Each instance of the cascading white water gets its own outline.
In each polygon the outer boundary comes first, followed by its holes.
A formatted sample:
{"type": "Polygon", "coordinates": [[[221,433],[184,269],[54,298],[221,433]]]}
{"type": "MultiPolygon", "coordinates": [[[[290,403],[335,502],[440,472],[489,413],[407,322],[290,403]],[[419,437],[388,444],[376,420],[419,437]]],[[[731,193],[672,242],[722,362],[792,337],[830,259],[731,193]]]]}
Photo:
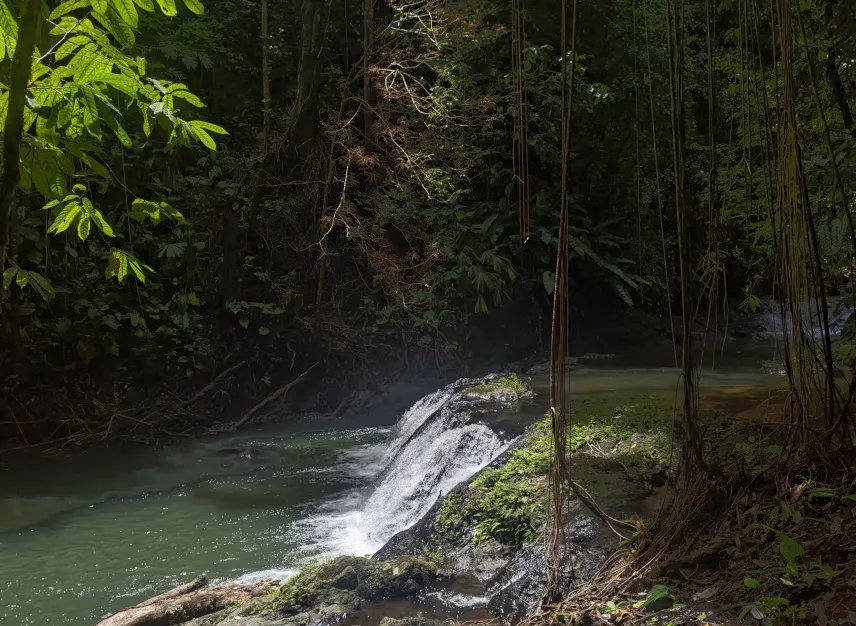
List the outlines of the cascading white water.
{"type": "Polygon", "coordinates": [[[371,492],[350,493],[323,512],[304,521],[302,531],[314,538],[308,542],[325,556],[341,554],[370,554],[378,549],[396,533],[416,523],[442,495],[483,468],[506,447],[498,436],[485,425],[466,423],[469,414],[446,409],[447,405],[460,388],[471,381],[459,381],[417,401],[400,419],[386,450],[376,484],[371,492]]]}

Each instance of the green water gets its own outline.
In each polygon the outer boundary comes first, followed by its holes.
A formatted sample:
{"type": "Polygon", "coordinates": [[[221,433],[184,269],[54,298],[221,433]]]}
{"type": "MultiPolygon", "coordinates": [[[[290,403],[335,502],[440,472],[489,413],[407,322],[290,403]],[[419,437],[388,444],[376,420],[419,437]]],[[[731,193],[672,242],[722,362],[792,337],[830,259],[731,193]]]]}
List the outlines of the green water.
{"type": "Polygon", "coordinates": [[[203,573],[215,580],[234,579],[255,571],[282,578],[302,560],[313,555],[311,539],[296,523],[312,506],[363,485],[373,471],[372,463],[378,460],[389,429],[377,427],[345,429],[336,419],[307,418],[296,424],[271,424],[246,430],[238,436],[186,442],[159,450],[110,448],[56,458],[28,458],[0,469],[0,625],[91,624],[108,611],[138,602],[203,573]],[[237,452],[221,453],[221,448],[257,448],[259,459],[243,460],[237,452]]]}
{"type": "MultiPolygon", "coordinates": [[[[347,419],[314,416],[284,418],[283,422],[252,426],[233,435],[177,442],[162,449],[110,447],[70,452],[52,458],[33,454],[0,466],[0,626],[92,625],[108,612],[140,601],[205,573],[214,581],[286,577],[309,558],[366,550],[358,527],[342,533],[342,518],[359,509],[380,469],[395,414],[380,412],[347,419]],[[240,449],[257,449],[256,458],[241,459],[240,449]]],[[[585,360],[570,378],[570,393],[673,388],[679,378],[669,350],[643,350],[620,358],[585,360]]],[[[721,370],[703,374],[707,386],[741,386],[760,382],[760,359],[769,358],[770,346],[747,343],[730,346],[732,357],[721,370]]],[[[492,414],[490,426],[508,439],[546,410],[546,378],[532,380],[540,394],[532,407],[492,414]]]]}

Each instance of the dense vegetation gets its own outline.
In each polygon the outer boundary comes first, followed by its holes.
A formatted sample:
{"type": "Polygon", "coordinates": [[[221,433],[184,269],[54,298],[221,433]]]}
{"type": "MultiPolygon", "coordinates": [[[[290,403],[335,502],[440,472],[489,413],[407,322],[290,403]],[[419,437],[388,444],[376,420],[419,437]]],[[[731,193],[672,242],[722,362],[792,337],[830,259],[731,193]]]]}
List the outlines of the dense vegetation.
{"type": "Polygon", "coordinates": [[[228,0],[205,6],[197,0],[0,0],[0,120],[3,130],[3,175],[0,181],[0,335],[0,448],[66,444],[119,435],[144,440],[192,431],[206,418],[250,419],[312,373],[317,406],[335,407],[343,394],[333,381],[372,365],[411,369],[469,363],[495,341],[542,346],[550,332],[554,303],[569,297],[572,309],[638,307],[684,314],[684,406],[680,432],[684,459],[692,469],[705,468],[695,420],[692,321],[724,328],[734,304],[752,311],[773,296],[794,330],[783,354],[789,385],[789,438],[833,443],[841,467],[852,457],[852,321],[835,342],[830,322],[851,297],[856,236],[852,220],[855,130],[851,103],[856,87],[855,5],[836,0],[578,0],[568,3],[473,0],[248,2],[228,0]]]}

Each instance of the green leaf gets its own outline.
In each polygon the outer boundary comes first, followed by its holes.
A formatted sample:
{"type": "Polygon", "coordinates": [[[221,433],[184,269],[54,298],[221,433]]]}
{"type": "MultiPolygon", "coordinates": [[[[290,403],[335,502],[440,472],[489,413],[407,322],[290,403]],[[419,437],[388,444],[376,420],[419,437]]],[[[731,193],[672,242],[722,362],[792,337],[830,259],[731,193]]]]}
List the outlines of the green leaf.
{"type": "Polygon", "coordinates": [[[73,201],[65,205],[48,229],[48,233],[57,234],[66,231],[74,222],[83,211],[81,204],[73,201]]]}
{"type": "Polygon", "coordinates": [[[62,3],[51,12],[49,16],[50,21],[54,21],[63,16],[71,12],[80,8],[91,6],[90,0],[70,0],[72,1],[62,3]]]}
{"type": "Polygon", "coordinates": [[[107,180],[112,180],[112,176],[107,168],[92,156],[84,152],[80,157],[83,162],[96,174],[107,180]]]}
{"type": "Polygon", "coordinates": [[[134,0],[135,4],[142,9],[148,12],[154,11],[154,4],[152,0],[134,0]]]}
{"type": "Polygon", "coordinates": [[[109,237],[116,237],[114,231],[110,225],[104,218],[101,212],[96,209],[92,215],[92,218],[99,230],[105,235],[109,237]]]}
{"type": "MultiPolygon", "coordinates": [[[[132,142],[130,138],[115,116],[114,117],[111,111],[109,115],[104,115],[104,120],[120,141],[125,148],[132,148],[132,142]]],[[[104,113],[103,109],[101,113],[104,113]]]]}
{"type": "Polygon", "coordinates": [[[188,295],[188,302],[193,306],[200,306],[201,303],[195,292],[190,292],[188,295]]]}
{"type": "Polygon", "coordinates": [[[185,90],[175,91],[172,95],[176,98],[180,98],[195,107],[200,108],[204,108],[204,104],[202,100],[194,94],[189,91],[185,90]]]}
{"type": "Polygon", "coordinates": [[[158,4],[165,15],[169,17],[175,16],[177,13],[175,2],[175,0],[157,0],[158,4]]]}
{"type": "Polygon", "coordinates": [[[270,334],[270,329],[266,327],[262,326],[258,330],[259,335],[265,336],[270,334]]]}
{"type": "Polygon", "coordinates": [[[200,120],[195,120],[190,122],[190,124],[194,129],[201,128],[207,131],[212,132],[216,134],[229,135],[228,131],[221,127],[215,124],[208,122],[200,120]]]}
{"type": "Polygon", "coordinates": [[[185,6],[192,12],[198,15],[202,15],[204,12],[204,8],[200,0],[184,0],[185,6]]]}
{"type": "Polygon", "coordinates": [[[768,530],[780,537],[780,550],[783,556],[789,564],[792,564],[795,560],[797,558],[804,555],[804,549],[800,544],[790,537],[778,530],[770,526],[763,524],[759,524],[759,526],[768,530]]]}
{"type": "Polygon", "coordinates": [[[205,130],[201,128],[193,127],[194,122],[190,122],[194,134],[197,138],[203,145],[211,150],[216,151],[217,147],[216,143],[213,139],[205,130]]]}
{"type": "Polygon", "coordinates": [[[93,15],[98,22],[109,32],[110,32],[123,47],[128,48],[133,47],[135,40],[134,31],[122,17],[111,7],[105,12],[93,11],[93,15]]]}
{"type": "Polygon", "coordinates": [[[13,266],[6,269],[3,274],[3,286],[4,290],[9,289],[12,282],[18,271],[18,267],[13,266]]]}
{"type": "Polygon", "coordinates": [[[138,13],[133,1],[134,0],[110,0],[117,13],[129,26],[135,30],[138,28],[138,13]]]}
{"type": "Polygon", "coordinates": [[[547,294],[552,296],[555,286],[555,275],[553,272],[545,271],[542,274],[542,279],[543,285],[547,294]]]}
{"type": "Polygon", "coordinates": [[[94,11],[102,13],[106,13],[108,7],[107,0],[91,0],[91,5],[94,11]]]}
{"type": "Polygon", "coordinates": [[[49,281],[37,272],[33,271],[24,272],[21,270],[18,274],[26,274],[28,284],[45,300],[49,300],[55,296],[55,291],[49,281]]]}
{"type": "Polygon", "coordinates": [[[90,232],[91,224],[91,217],[87,214],[83,214],[78,221],[77,230],[78,228],[78,235],[81,240],[84,241],[88,238],[90,232]]]}
{"type": "Polygon", "coordinates": [[[746,577],[743,581],[744,586],[749,589],[753,589],[760,586],[760,582],[755,579],[746,577]]]}
{"type": "Polygon", "coordinates": [[[0,62],[7,57],[12,58],[17,42],[18,27],[14,15],[7,5],[7,0],[0,0],[0,62]]]}
{"type": "Polygon", "coordinates": [[[648,592],[645,599],[633,605],[636,608],[651,608],[657,603],[665,599],[671,599],[668,586],[660,584],[656,584],[648,592]]]}

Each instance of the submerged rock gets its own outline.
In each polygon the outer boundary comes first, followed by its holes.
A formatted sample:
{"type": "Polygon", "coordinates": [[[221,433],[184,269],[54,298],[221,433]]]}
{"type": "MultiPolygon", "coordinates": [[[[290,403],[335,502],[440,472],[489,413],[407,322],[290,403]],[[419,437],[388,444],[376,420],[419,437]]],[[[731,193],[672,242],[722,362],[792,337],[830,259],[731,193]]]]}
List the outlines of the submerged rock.
{"type": "Polygon", "coordinates": [[[379,626],[450,626],[455,623],[454,620],[446,620],[432,619],[421,617],[408,617],[397,619],[385,617],[380,621],[379,626]]]}

